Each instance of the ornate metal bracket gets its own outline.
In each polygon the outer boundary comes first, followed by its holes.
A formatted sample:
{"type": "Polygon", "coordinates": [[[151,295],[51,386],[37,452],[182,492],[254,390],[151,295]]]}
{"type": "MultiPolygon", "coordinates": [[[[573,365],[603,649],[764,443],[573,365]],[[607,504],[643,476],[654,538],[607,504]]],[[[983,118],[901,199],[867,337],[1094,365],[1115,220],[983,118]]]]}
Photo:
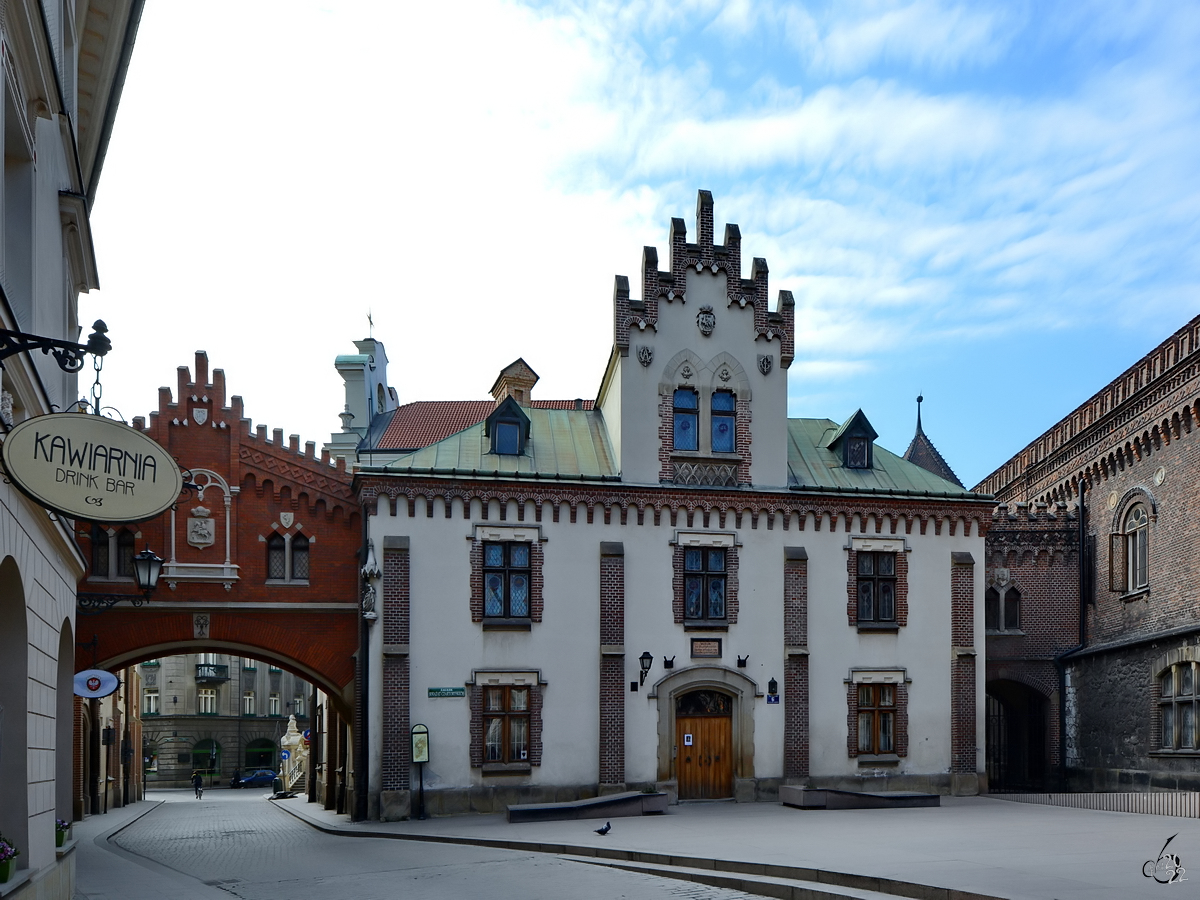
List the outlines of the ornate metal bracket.
{"type": "Polygon", "coordinates": [[[96,593],[80,592],[76,594],[77,604],[77,611],[84,614],[102,612],[110,609],[118,603],[124,601],[128,601],[135,607],[139,607],[148,599],[140,594],[96,593]]]}
{"type": "Polygon", "coordinates": [[[60,368],[65,372],[74,373],[82,369],[84,362],[84,355],[89,353],[99,357],[104,357],[111,348],[111,342],[106,335],[108,329],[102,319],[96,321],[85,345],[14,331],[0,329],[0,361],[21,352],[29,352],[40,349],[43,353],[53,355],[60,368]]]}

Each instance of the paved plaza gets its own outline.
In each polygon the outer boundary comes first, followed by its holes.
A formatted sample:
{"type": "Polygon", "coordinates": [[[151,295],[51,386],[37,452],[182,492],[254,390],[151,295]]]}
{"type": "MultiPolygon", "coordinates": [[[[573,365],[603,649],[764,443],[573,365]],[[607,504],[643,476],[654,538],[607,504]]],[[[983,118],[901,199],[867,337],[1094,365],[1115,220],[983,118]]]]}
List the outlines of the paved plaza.
{"type": "MultiPolygon", "coordinates": [[[[801,811],[774,804],[694,803],[672,807],[667,815],[613,820],[611,833],[601,838],[593,820],[512,825],[501,816],[470,816],[395,823],[355,823],[302,800],[269,801],[259,792],[214,790],[198,802],[186,791],[153,791],[148,801],[76,824],[77,896],[81,900],[141,900],[156,897],[274,900],[281,898],[515,898],[741,898],[797,888],[773,866],[823,870],[845,885],[852,874],[904,883],[885,888],[893,895],[1016,900],[1116,900],[1194,896],[1200,889],[1200,820],[1036,806],[988,798],[944,798],[940,809],[801,811]],[[1143,863],[1156,858],[1171,835],[1171,847],[1185,869],[1185,881],[1165,885],[1143,875],[1143,863]],[[716,880],[720,887],[676,879],[698,877],[716,880]]],[[[856,886],[808,885],[830,897],[883,898],[865,878],[856,886]]]]}

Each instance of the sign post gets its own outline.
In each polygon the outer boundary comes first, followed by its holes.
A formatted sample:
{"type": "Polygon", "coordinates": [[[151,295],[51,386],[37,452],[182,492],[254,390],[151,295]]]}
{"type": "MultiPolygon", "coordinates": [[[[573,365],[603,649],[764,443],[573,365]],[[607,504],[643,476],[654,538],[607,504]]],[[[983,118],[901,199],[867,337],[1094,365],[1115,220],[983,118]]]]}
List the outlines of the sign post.
{"type": "Polygon", "coordinates": [[[417,764],[419,774],[418,819],[422,821],[426,820],[423,786],[423,765],[429,761],[429,730],[424,724],[416,724],[411,728],[412,752],[412,762],[417,764]]]}

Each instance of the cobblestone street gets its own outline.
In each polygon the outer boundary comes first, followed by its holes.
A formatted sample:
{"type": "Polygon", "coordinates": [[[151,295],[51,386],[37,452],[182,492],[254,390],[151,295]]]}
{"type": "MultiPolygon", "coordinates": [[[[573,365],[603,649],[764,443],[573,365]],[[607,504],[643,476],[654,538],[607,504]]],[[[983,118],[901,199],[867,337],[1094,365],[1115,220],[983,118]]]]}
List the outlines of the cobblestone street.
{"type": "MultiPolygon", "coordinates": [[[[149,801],[165,800],[108,840],[84,841],[78,863],[76,900],[139,900],[169,896],[187,900],[224,896],[256,900],[337,898],[341,900],[382,900],[399,897],[456,900],[473,897],[560,900],[565,897],[660,900],[737,900],[749,894],[592,866],[545,855],[444,844],[339,837],[321,833],[282,811],[256,791],[207,790],[202,800],[183,790],[152,792],[149,801]]],[[[563,828],[589,832],[595,823],[588,821],[563,823],[563,828]]]]}

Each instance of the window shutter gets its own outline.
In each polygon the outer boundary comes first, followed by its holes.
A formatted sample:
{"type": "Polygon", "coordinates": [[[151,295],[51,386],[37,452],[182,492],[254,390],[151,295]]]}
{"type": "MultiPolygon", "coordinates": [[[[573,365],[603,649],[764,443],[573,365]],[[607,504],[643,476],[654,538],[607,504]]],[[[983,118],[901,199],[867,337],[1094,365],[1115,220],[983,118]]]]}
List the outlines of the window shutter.
{"type": "Polygon", "coordinates": [[[1110,590],[1124,593],[1127,589],[1127,542],[1124,534],[1114,533],[1110,535],[1109,572],[1110,590]]]}

